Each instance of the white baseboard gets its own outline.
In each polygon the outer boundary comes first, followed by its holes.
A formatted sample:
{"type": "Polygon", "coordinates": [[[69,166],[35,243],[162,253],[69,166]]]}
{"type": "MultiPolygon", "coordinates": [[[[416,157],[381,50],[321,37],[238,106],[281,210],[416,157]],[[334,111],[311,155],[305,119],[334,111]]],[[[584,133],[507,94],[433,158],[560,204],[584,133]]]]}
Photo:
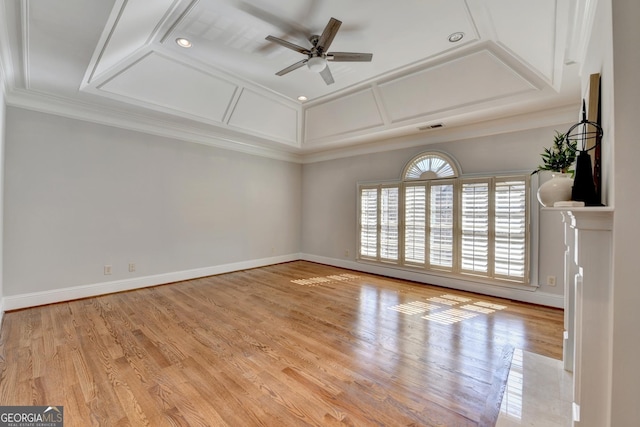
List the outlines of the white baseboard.
{"type": "Polygon", "coordinates": [[[5,296],[2,302],[4,306],[2,310],[13,310],[61,302],[118,292],[131,290],[198,278],[269,265],[302,259],[299,253],[280,256],[200,268],[122,280],[77,286],[46,291],[9,296],[5,296]]]}
{"type": "Polygon", "coordinates": [[[564,308],[564,296],[542,292],[537,287],[502,286],[464,280],[456,278],[405,270],[358,262],[351,260],[338,259],[307,254],[302,254],[301,259],[313,262],[374,274],[439,286],[486,295],[557,308],[564,308]]]}
{"type": "Polygon", "coordinates": [[[298,260],[304,260],[359,271],[455,289],[552,307],[563,308],[564,296],[541,292],[537,290],[498,286],[461,280],[460,279],[402,270],[347,260],[304,254],[290,254],[280,256],[194,269],[101,283],[83,285],[46,291],[7,296],[0,300],[0,325],[5,310],[13,310],[43,305],[154,286],[242,270],[298,260]]]}

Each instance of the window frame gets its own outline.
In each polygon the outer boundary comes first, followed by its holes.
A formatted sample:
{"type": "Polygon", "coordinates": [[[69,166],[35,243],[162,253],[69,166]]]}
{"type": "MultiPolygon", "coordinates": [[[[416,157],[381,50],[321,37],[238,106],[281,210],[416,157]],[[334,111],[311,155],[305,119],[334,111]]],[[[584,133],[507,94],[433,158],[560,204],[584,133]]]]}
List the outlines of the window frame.
{"type": "MultiPolygon", "coordinates": [[[[514,173],[483,176],[459,176],[456,163],[452,163],[456,177],[428,179],[404,179],[398,182],[358,183],[358,223],[356,261],[361,262],[389,265],[406,270],[453,277],[493,284],[523,286],[530,286],[533,279],[531,275],[531,266],[535,261],[533,257],[531,229],[532,225],[531,180],[529,173],[514,173]],[[463,234],[463,186],[474,183],[487,183],[488,187],[488,216],[486,272],[479,272],[463,268],[462,260],[463,234]],[[514,247],[522,254],[522,263],[513,267],[509,264],[501,270],[513,269],[516,274],[506,275],[497,273],[496,255],[502,248],[498,246],[496,233],[497,209],[498,200],[496,190],[500,184],[514,182],[515,201],[523,205],[524,213],[517,209],[514,212],[515,236],[521,236],[524,240],[522,247],[514,247]],[[430,247],[431,243],[430,230],[431,202],[431,192],[434,187],[451,184],[453,191],[453,214],[452,263],[451,267],[436,265],[432,263],[430,247]],[[407,252],[407,189],[414,187],[425,187],[424,226],[424,262],[409,259],[407,252]],[[383,259],[380,255],[380,197],[382,188],[398,188],[397,260],[383,259]],[[361,251],[362,223],[361,225],[362,190],[375,188],[378,192],[378,224],[377,233],[378,237],[376,257],[362,256],[361,251]],[[521,270],[523,277],[517,276],[521,270]]],[[[504,244],[509,252],[510,239],[504,244]]],[[[403,179],[411,162],[403,170],[403,179]]],[[[449,156],[444,156],[445,161],[453,161],[449,156]]],[[[421,153],[413,159],[422,157],[427,153],[421,153]]],[[[440,152],[429,152],[440,156],[440,152]]]]}
{"type": "MultiPolygon", "coordinates": [[[[532,258],[531,253],[532,249],[531,227],[532,229],[531,196],[532,198],[530,174],[524,175],[524,194],[522,197],[524,205],[524,217],[522,218],[524,231],[523,260],[523,274],[526,284],[530,283],[531,279],[531,270],[532,258]]],[[[497,249],[496,249],[497,219],[497,212],[493,212],[494,223],[493,238],[494,254],[493,265],[494,271],[493,276],[501,280],[510,280],[511,276],[499,274],[495,270],[497,262],[496,255],[497,249]]],[[[498,176],[494,177],[494,198],[498,198],[496,190],[499,183],[510,182],[514,181],[515,176],[510,175],[498,176]]]]}
{"type": "Polygon", "coordinates": [[[401,215],[401,204],[400,200],[397,207],[399,217],[397,222],[398,232],[398,255],[397,259],[382,258],[381,253],[381,207],[382,209],[381,193],[383,189],[394,188],[398,188],[398,201],[401,196],[401,182],[387,182],[385,183],[375,183],[358,185],[358,203],[357,216],[358,220],[357,229],[357,250],[356,259],[359,261],[365,261],[388,264],[400,265],[400,254],[401,248],[400,239],[401,215]],[[362,225],[361,221],[362,215],[362,194],[363,190],[371,190],[374,189],[377,191],[376,206],[376,256],[361,255],[362,239],[362,225]]]}

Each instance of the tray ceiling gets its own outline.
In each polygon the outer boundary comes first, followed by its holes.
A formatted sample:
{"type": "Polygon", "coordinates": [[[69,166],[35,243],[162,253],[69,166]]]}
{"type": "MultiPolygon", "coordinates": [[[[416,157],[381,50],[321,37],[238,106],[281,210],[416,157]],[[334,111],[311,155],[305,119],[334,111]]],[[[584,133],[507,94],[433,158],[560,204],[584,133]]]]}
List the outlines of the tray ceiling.
{"type": "Polygon", "coordinates": [[[0,19],[6,37],[0,48],[9,104],[168,134],[199,142],[242,146],[298,154],[312,153],[414,133],[433,124],[444,124],[444,129],[574,105],[578,110],[579,82],[577,67],[565,57],[572,42],[574,0],[452,0],[410,1],[270,0],[75,0],[46,1],[27,0],[3,2],[0,19]],[[333,52],[373,52],[373,62],[328,63],[336,83],[327,86],[319,75],[304,67],[283,76],[274,73],[304,58],[301,54],[264,40],[269,34],[308,48],[310,44],[303,34],[319,34],[332,16],[344,22],[330,47],[333,52]],[[190,39],[192,46],[186,50],[175,43],[178,38],[190,39]],[[459,32],[465,34],[461,41],[449,42],[449,35],[459,32]],[[309,100],[302,102],[297,99],[302,94],[309,100]]]}

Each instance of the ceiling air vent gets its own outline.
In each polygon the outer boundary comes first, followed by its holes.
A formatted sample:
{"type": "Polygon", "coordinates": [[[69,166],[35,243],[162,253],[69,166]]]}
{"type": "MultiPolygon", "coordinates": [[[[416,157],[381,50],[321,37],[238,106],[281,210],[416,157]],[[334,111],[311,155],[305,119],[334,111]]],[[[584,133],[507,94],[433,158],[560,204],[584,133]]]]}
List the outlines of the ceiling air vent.
{"type": "Polygon", "coordinates": [[[418,130],[422,131],[427,130],[440,128],[444,127],[444,124],[440,123],[436,124],[423,126],[418,128],[418,130]]]}

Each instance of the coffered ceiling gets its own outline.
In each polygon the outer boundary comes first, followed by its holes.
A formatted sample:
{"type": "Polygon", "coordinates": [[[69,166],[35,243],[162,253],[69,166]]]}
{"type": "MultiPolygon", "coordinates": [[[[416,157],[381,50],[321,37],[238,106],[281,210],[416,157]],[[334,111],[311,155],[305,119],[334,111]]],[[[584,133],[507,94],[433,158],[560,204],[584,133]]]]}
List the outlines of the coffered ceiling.
{"type": "Polygon", "coordinates": [[[0,8],[0,55],[8,104],[216,145],[302,155],[370,143],[381,139],[421,132],[437,135],[452,129],[509,117],[574,114],[580,97],[578,69],[574,62],[576,35],[576,0],[406,0],[394,2],[373,0],[5,0],[0,8]],[[331,16],[343,22],[329,50],[340,52],[372,52],[372,62],[328,62],[336,83],[329,85],[316,73],[304,66],[281,77],[274,73],[304,58],[302,54],[265,40],[268,34],[309,49],[308,35],[321,33],[331,16]],[[183,49],[175,41],[187,37],[192,47],[183,49]],[[460,41],[448,40],[453,33],[464,34],[460,41]]]}

